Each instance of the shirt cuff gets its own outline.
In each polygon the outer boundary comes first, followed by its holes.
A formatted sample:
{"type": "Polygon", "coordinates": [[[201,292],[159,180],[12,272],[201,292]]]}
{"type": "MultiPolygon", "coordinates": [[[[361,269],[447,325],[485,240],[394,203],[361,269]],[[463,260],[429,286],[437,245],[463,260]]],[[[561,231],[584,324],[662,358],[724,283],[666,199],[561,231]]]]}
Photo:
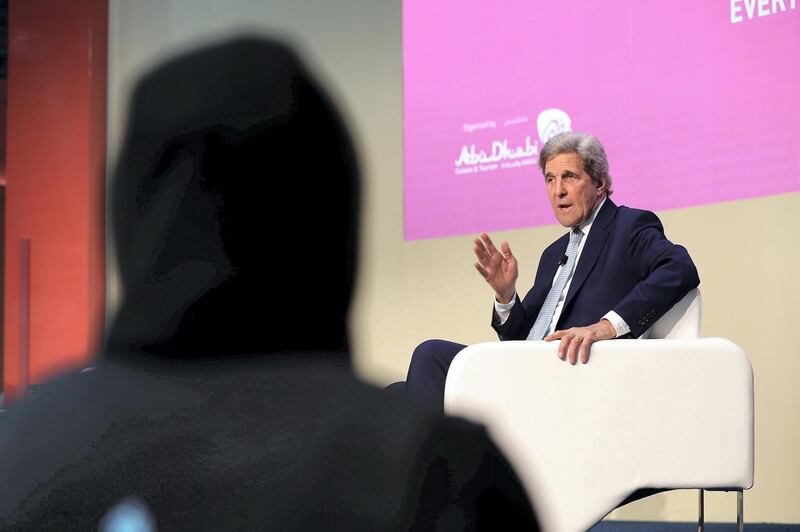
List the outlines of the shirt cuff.
{"type": "Polygon", "coordinates": [[[616,339],[630,332],[630,328],[626,322],[613,310],[605,314],[601,319],[605,319],[609,321],[615,329],[616,333],[616,339]]]}
{"type": "Polygon", "coordinates": [[[516,301],[516,296],[508,303],[501,303],[494,299],[494,304],[495,312],[498,316],[499,324],[502,325],[506,322],[510,314],[511,308],[515,305],[516,301]]]}

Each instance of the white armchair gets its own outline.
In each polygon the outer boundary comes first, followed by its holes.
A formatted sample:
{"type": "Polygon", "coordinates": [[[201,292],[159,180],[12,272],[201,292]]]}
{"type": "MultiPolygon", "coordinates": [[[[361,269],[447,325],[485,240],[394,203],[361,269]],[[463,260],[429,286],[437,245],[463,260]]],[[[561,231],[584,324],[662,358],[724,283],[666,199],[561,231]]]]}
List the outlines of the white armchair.
{"type": "Polygon", "coordinates": [[[515,341],[486,343],[470,346],[457,355],[448,372],[445,393],[445,412],[483,423],[508,458],[529,493],[544,531],[569,532],[589,529],[639,488],[671,489],[700,488],[700,522],[702,530],[702,490],[738,490],[738,521],[742,529],[742,490],[752,487],[754,470],[753,373],[745,351],[726,339],[712,338],[699,339],[700,295],[695,289],[651,328],[649,340],[617,340],[593,344],[589,364],[573,366],[556,358],[557,343],[515,341]]]}

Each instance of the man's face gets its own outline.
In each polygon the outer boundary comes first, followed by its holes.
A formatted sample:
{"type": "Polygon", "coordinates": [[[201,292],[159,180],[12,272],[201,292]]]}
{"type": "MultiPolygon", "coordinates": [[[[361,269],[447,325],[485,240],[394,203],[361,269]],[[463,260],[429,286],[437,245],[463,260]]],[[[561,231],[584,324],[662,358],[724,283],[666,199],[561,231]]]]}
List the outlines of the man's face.
{"type": "Polygon", "coordinates": [[[603,182],[593,183],[590,176],[585,172],[579,157],[576,153],[565,153],[550,157],[545,163],[545,180],[548,194],[554,214],[561,225],[567,227],[573,227],[578,225],[589,217],[595,207],[605,195],[603,182]]]}

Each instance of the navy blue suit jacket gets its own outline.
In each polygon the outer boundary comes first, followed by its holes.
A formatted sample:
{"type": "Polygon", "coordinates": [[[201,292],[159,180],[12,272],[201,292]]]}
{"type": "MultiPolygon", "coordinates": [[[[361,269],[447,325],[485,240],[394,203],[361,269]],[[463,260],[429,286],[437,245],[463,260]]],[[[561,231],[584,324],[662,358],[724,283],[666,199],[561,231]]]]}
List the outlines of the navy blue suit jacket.
{"type": "MultiPolygon", "coordinates": [[[[610,310],[614,310],[631,328],[630,336],[637,337],[642,334],[688,292],[700,283],[697,271],[685,248],[672,243],[665,237],[662,224],[656,215],[652,212],[616,205],[608,198],[595,218],[578,262],[556,330],[561,330],[576,326],[587,326],[597,322],[610,310]]],[[[521,302],[518,295],[506,322],[500,326],[497,314],[493,313],[492,325],[501,340],[525,340],[551,287],[560,259],[566,250],[570,238],[567,233],[545,249],[541,257],[533,286],[521,302]]]]}

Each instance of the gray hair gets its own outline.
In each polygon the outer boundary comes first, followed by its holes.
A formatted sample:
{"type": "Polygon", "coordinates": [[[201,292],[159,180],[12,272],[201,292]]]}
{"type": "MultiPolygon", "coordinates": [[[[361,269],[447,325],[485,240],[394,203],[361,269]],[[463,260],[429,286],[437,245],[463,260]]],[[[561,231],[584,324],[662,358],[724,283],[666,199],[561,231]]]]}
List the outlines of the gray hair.
{"type": "Polygon", "coordinates": [[[542,148],[539,154],[539,166],[543,173],[547,160],[554,156],[567,153],[573,153],[577,154],[585,171],[595,184],[604,178],[606,195],[610,197],[613,192],[612,187],[612,178],[609,172],[609,166],[606,153],[600,141],[592,135],[582,132],[569,131],[557,134],[548,140],[542,148]]]}

